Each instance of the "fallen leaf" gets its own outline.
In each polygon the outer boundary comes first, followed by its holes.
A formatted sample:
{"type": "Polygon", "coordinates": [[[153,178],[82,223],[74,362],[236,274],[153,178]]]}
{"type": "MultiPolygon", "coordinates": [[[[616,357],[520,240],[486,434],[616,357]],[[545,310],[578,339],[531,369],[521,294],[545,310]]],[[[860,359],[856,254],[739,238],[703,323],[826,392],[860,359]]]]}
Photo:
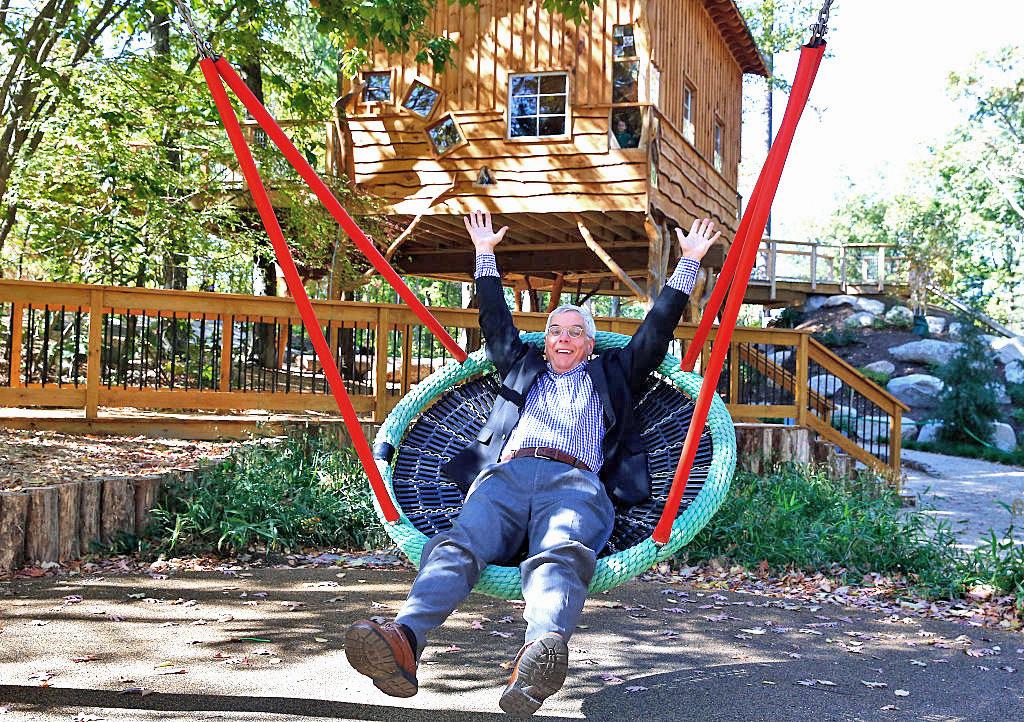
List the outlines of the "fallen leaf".
{"type": "Polygon", "coordinates": [[[123,695],[130,694],[137,694],[144,697],[150,694],[155,694],[154,690],[149,689],[140,687],[132,687],[120,691],[119,694],[123,695]]]}
{"type": "Polygon", "coordinates": [[[96,661],[98,658],[94,655],[88,654],[90,655],[85,655],[71,658],[71,661],[76,663],[85,662],[96,661]]]}
{"type": "Polygon", "coordinates": [[[128,593],[127,598],[135,600],[139,600],[145,598],[145,593],[128,593]]]}
{"type": "Polygon", "coordinates": [[[177,668],[163,671],[157,673],[160,675],[167,675],[186,674],[187,670],[184,668],[177,668]]]}
{"type": "Polygon", "coordinates": [[[894,695],[898,697],[908,697],[910,694],[909,690],[898,689],[894,690],[894,695]]]}
{"type": "Polygon", "coordinates": [[[490,636],[495,636],[503,638],[509,638],[513,635],[510,633],[495,630],[490,632],[490,636]]]}
{"type": "Polygon", "coordinates": [[[900,709],[895,705],[889,704],[891,705],[886,705],[879,708],[882,711],[892,711],[900,709]]]}
{"type": "Polygon", "coordinates": [[[873,689],[885,688],[888,686],[887,683],[882,682],[861,680],[861,683],[868,688],[873,689]]]}
{"type": "Polygon", "coordinates": [[[318,637],[314,637],[314,641],[321,643],[325,643],[329,641],[327,638],[318,637]]]}
{"type": "Polygon", "coordinates": [[[90,714],[80,713],[74,717],[73,722],[97,722],[106,718],[99,716],[90,714]]]}
{"type": "Polygon", "coordinates": [[[766,629],[759,627],[754,628],[747,628],[741,629],[741,631],[749,634],[756,635],[762,635],[766,633],[766,629]]]}
{"type": "Polygon", "coordinates": [[[628,686],[623,689],[627,693],[634,693],[648,691],[648,688],[644,686],[628,686]]]}
{"type": "Polygon", "coordinates": [[[910,662],[911,665],[922,667],[927,667],[928,665],[927,663],[920,660],[915,659],[911,659],[910,662]]]}
{"type": "Polygon", "coordinates": [[[610,673],[604,673],[601,678],[606,683],[612,685],[616,685],[624,683],[625,680],[614,675],[610,673]]]}

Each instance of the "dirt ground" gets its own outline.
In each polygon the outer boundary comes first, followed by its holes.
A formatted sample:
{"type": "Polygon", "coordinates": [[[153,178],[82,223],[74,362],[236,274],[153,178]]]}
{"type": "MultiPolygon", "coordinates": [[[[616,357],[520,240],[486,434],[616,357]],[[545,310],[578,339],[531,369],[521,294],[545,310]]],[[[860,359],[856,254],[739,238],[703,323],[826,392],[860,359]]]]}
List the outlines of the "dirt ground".
{"type": "Polygon", "coordinates": [[[140,437],[79,435],[45,431],[31,431],[0,429],[0,490],[8,490],[26,486],[56,484],[106,476],[136,476],[162,473],[175,469],[194,469],[201,459],[222,459],[241,442],[220,442],[140,437]]]}

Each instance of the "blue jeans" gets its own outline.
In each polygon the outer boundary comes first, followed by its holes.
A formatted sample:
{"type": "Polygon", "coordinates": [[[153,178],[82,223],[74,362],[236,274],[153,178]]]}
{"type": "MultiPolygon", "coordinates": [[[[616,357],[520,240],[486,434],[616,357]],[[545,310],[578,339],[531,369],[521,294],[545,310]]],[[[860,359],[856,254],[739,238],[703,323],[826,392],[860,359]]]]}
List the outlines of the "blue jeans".
{"type": "Polygon", "coordinates": [[[486,565],[506,560],[519,550],[525,538],[529,542],[527,559],[520,564],[527,628],[525,642],[530,642],[548,632],[559,633],[567,642],[576,627],[596,565],[596,556],[610,538],[614,521],[614,508],[597,474],[551,460],[526,457],[486,466],[474,481],[461,512],[452,529],[429,539],[423,549],[420,569],[406,601],[395,620],[414,631],[421,653],[429,632],[442,623],[469,593],[486,565]]]}

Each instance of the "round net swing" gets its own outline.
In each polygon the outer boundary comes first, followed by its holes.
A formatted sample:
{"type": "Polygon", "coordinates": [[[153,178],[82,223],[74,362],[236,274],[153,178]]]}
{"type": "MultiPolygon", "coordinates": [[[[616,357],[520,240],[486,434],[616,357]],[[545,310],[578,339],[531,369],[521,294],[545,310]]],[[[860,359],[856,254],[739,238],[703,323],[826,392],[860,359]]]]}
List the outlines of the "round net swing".
{"type": "MultiPolygon", "coordinates": [[[[720,397],[714,396],[683,500],[666,544],[658,545],[650,537],[663,511],[703,379],[697,374],[680,371],[680,361],[668,354],[637,397],[635,412],[648,458],[652,494],[646,503],[618,510],[611,540],[600,554],[589,592],[594,593],[616,587],[676,553],[705,526],[724,500],[737,461],[733,421],[720,397]]],[[[450,363],[410,390],[389,415],[376,436],[374,448],[395,448],[393,464],[377,461],[389,494],[402,513],[397,523],[384,523],[386,531],[417,566],[427,538],[450,529],[461,509],[464,495],[445,475],[440,467],[473,441],[484,424],[499,388],[494,368],[479,349],[462,364],[450,363]]],[[[522,598],[519,566],[489,565],[480,576],[475,591],[507,599],[522,598]]],[[[594,352],[627,345],[630,336],[599,331],[594,352]]],[[[523,342],[543,347],[543,333],[522,333],[523,342]]],[[[379,504],[374,503],[379,517],[385,521],[379,504]]]]}

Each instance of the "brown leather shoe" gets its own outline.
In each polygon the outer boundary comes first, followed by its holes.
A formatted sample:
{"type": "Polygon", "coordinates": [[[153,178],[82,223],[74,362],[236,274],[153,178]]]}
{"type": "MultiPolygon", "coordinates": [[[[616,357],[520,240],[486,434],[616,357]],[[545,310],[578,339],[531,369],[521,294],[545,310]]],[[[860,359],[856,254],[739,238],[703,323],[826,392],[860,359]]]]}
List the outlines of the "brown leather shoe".
{"type": "Polygon", "coordinates": [[[513,666],[513,671],[508,684],[502,695],[499,703],[502,710],[510,715],[518,717],[529,717],[539,709],[545,699],[558,691],[565,681],[568,663],[568,648],[563,638],[558,633],[547,633],[538,639],[523,646],[513,666]]]}
{"type": "Polygon", "coordinates": [[[412,697],[418,690],[416,655],[401,627],[393,621],[381,625],[365,619],[354,623],[347,629],[345,652],[350,665],[359,673],[371,678],[375,686],[387,695],[398,697],[412,697]]]}

